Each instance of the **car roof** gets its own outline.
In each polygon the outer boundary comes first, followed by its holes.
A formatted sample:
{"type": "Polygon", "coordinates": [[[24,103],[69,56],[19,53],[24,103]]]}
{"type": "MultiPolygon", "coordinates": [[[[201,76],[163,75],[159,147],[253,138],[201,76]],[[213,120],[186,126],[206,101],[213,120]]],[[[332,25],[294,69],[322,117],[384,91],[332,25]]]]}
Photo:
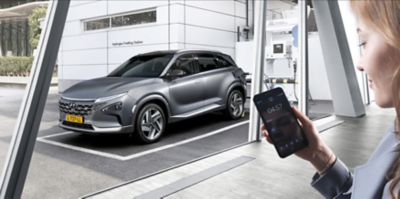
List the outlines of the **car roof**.
{"type": "Polygon", "coordinates": [[[176,52],[176,50],[166,50],[162,51],[155,51],[144,53],[137,54],[140,56],[146,56],[153,55],[157,55],[161,54],[159,55],[171,54],[175,54],[176,52]]]}
{"type": "Polygon", "coordinates": [[[215,50],[197,49],[180,49],[178,50],[170,50],[154,51],[146,53],[139,54],[137,55],[144,56],[155,55],[162,54],[160,55],[170,54],[193,53],[202,53],[200,52],[206,53],[210,53],[225,54],[215,50]]]}
{"type": "Polygon", "coordinates": [[[193,52],[201,52],[216,53],[222,53],[220,52],[215,50],[199,49],[180,49],[182,50],[177,50],[177,53],[193,52]]]}

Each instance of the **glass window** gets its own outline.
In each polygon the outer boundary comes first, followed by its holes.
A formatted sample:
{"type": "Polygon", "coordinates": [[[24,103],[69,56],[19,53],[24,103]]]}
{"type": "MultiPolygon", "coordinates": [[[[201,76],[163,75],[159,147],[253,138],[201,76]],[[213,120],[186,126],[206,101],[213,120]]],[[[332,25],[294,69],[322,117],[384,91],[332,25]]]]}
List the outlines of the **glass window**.
{"type": "Polygon", "coordinates": [[[153,11],[145,12],[141,13],[137,13],[128,15],[113,17],[111,18],[112,22],[112,27],[116,27],[133,25],[149,23],[156,22],[156,12],[155,10],[153,11]]]}
{"type": "Polygon", "coordinates": [[[208,54],[199,54],[198,56],[198,60],[199,68],[201,72],[213,70],[219,68],[219,65],[216,58],[215,59],[214,55],[208,54]]]}
{"type": "Polygon", "coordinates": [[[198,70],[196,65],[194,61],[193,55],[183,55],[176,60],[174,64],[171,68],[168,73],[168,75],[181,76],[186,76],[198,73],[198,70]]]}
{"type": "MultiPolygon", "coordinates": [[[[133,1],[83,1],[71,0],[61,45],[58,51],[58,60],[59,74],[56,85],[50,87],[28,174],[21,198],[90,198],[87,194],[94,193],[119,184],[146,176],[247,142],[248,114],[246,105],[237,103],[236,101],[245,101],[245,96],[234,102],[245,117],[235,118],[231,117],[236,111],[229,109],[234,101],[222,100],[224,96],[234,96],[227,87],[226,81],[233,81],[230,70],[214,76],[199,74],[199,64],[193,53],[176,50],[174,44],[148,42],[143,45],[131,45],[130,42],[158,40],[160,36],[168,34],[168,28],[148,34],[141,34],[149,29],[156,30],[158,26],[153,27],[158,18],[168,18],[169,12],[157,12],[158,9],[166,11],[169,4],[164,1],[142,1],[141,5],[147,9],[134,10],[137,4],[133,1]],[[151,136],[160,126],[163,121],[165,131],[158,143],[144,145],[139,136],[151,136]],[[158,78],[170,67],[179,79],[171,78],[158,78]],[[214,107],[217,103],[221,109],[203,115],[203,107],[214,107]],[[174,107],[162,104],[155,98],[146,98],[157,94],[174,107]],[[176,118],[195,115],[199,117],[177,122],[176,118]],[[101,7],[105,15],[99,16],[91,12],[101,7]],[[115,131],[120,130],[127,133],[102,133],[108,130],[115,131]],[[81,16],[73,15],[83,11],[88,13],[81,16]],[[220,115],[223,108],[227,118],[220,115]],[[84,133],[96,130],[102,131],[98,133],[84,133]],[[102,134],[98,136],[91,136],[87,134],[102,134]],[[125,45],[113,45],[113,43],[122,43],[125,45]],[[51,192],[47,187],[51,183],[51,192]],[[233,120],[227,122],[228,116],[233,120]],[[136,25],[146,23],[150,25],[136,25]],[[104,33],[111,30],[110,34],[104,33]]],[[[0,124],[0,163],[4,162],[8,145],[12,132],[9,128],[18,117],[17,103],[22,100],[23,92],[0,88],[0,101],[7,105],[0,109],[3,125],[0,124]],[[16,99],[16,91],[20,98],[16,99]]],[[[215,41],[220,38],[211,31],[205,32],[202,36],[215,41]]],[[[200,12],[187,12],[192,17],[202,18],[200,12]]],[[[237,12],[237,16],[242,16],[245,10],[237,12]]],[[[228,6],[232,5],[231,1],[222,2],[228,6]]],[[[222,21],[227,17],[221,16],[222,21]]],[[[174,4],[171,0],[171,9],[174,4]]],[[[228,47],[226,51],[231,52],[228,47]]]]}
{"type": "Polygon", "coordinates": [[[110,26],[110,22],[109,18],[103,18],[105,19],[100,19],[89,21],[84,22],[85,27],[85,31],[95,30],[109,28],[110,26]]]}
{"type": "Polygon", "coordinates": [[[146,55],[136,56],[124,63],[110,74],[109,77],[158,77],[166,67],[172,57],[172,54],[157,54],[153,55],[146,55]]]}
{"type": "Polygon", "coordinates": [[[226,56],[217,56],[217,59],[220,67],[224,68],[227,67],[235,66],[236,65],[232,62],[234,61],[228,61],[231,59],[225,59],[230,57],[226,56]],[[224,58],[225,57],[227,58],[224,58]]]}
{"type": "Polygon", "coordinates": [[[151,23],[156,22],[156,10],[151,10],[153,11],[148,11],[144,12],[131,14],[120,16],[108,17],[106,18],[87,21],[84,22],[84,30],[87,31],[93,30],[104,29],[112,27],[117,27],[133,25],[151,23]],[[110,23],[111,20],[111,25],[110,23]]]}
{"type": "Polygon", "coordinates": [[[227,61],[230,66],[236,66],[236,65],[233,59],[228,55],[226,55],[222,54],[221,57],[222,57],[227,61]]]}

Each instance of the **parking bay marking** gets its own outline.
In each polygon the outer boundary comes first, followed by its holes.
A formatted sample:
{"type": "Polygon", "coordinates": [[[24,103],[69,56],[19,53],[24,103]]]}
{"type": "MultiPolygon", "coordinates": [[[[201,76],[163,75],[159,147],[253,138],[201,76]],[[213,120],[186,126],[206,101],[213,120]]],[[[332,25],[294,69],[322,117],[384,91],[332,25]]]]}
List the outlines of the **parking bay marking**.
{"type": "MultiPolygon", "coordinates": [[[[61,147],[78,151],[91,154],[100,156],[113,159],[122,160],[123,160],[123,156],[121,156],[109,153],[102,152],[90,149],[82,148],[84,147],[79,147],[54,141],[50,140],[47,140],[43,138],[38,138],[37,141],[61,147]]],[[[70,133],[72,133],[71,131],[70,133]]]]}
{"type": "Polygon", "coordinates": [[[144,151],[134,154],[126,156],[117,155],[113,154],[85,148],[62,143],[56,141],[48,140],[45,138],[55,137],[68,134],[72,134],[74,132],[69,131],[57,134],[50,135],[37,138],[37,141],[61,147],[78,151],[95,155],[113,159],[124,161],[136,158],[153,153],[167,149],[171,148],[188,143],[201,139],[214,135],[218,134],[223,132],[245,124],[249,123],[249,120],[247,120],[242,122],[231,125],[214,131],[188,139],[180,141],[176,143],[170,144],[156,148],[144,151]]]}

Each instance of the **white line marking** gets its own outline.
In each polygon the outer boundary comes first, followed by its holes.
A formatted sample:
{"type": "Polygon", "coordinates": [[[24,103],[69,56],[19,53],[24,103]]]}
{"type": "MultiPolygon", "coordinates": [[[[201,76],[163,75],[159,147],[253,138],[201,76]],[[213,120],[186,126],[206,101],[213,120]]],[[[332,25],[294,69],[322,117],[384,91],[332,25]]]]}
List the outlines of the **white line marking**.
{"type": "Polygon", "coordinates": [[[42,139],[43,138],[38,138],[37,141],[40,141],[49,144],[61,147],[78,151],[91,154],[109,158],[124,161],[124,156],[121,156],[109,153],[101,152],[95,150],[87,149],[82,147],[72,146],[74,145],[65,144],[58,142],[50,140],[42,139]]]}
{"type": "Polygon", "coordinates": [[[63,135],[65,135],[73,133],[74,132],[69,131],[57,134],[45,136],[37,138],[37,141],[61,147],[78,151],[95,155],[113,159],[124,161],[136,158],[153,153],[174,147],[195,141],[201,139],[214,135],[218,134],[230,129],[249,123],[248,119],[247,121],[242,122],[213,131],[209,133],[205,134],[181,141],[176,143],[163,146],[145,151],[127,156],[122,156],[104,152],[102,152],[90,149],[85,148],[62,143],[50,140],[46,140],[46,138],[55,137],[63,135]]]}
{"type": "Polygon", "coordinates": [[[331,116],[314,121],[313,122],[319,132],[322,132],[340,124],[344,122],[343,121],[338,119],[337,118],[338,117],[334,116],[335,115],[331,116]]]}
{"type": "Polygon", "coordinates": [[[53,137],[57,137],[58,136],[70,134],[75,133],[71,131],[69,131],[65,132],[56,134],[49,135],[40,137],[37,139],[43,139],[53,137]]]}
{"type": "Polygon", "coordinates": [[[323,118],[313,121],[313,122],[315,126],[320,126],[328,123],[337,120],[336,116],[333,115],[328,117],[323,118]]]}
{"type": "Polygon", "coordinates": [[[124,160],[127,160],[139,157],[152,153],[157,152],[163,150],[181,145],[198,140],[206,137],[211,136],[236,127],[247,123],[249,122],[248,120],[243,122],[242,122],[220,129],[214,131],[203,135],[198,136],[188,139],[172,144],[167,145],[145,151],[128,156],[124,156],[124,160]]]}

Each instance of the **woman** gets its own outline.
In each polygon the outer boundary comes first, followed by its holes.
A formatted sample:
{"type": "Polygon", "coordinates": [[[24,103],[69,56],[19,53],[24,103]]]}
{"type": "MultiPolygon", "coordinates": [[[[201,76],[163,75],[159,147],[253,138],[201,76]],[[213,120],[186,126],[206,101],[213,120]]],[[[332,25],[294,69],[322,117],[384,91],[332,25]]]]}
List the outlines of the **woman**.
{"type": "MultiPolygon", "coordinates": [[[[383,108],[395,107],[397,115],[396,119],[391,125],[386,134],[366,164],[355,168],[354,175],[350,173],[346,166],[341,162],[319,136],[317,131],[312,122],[303,114],[293,107],[294,111],[298,118],[309,141],[309,147],[297,152],[296,155],[308,161],[314,166],[317,171],[312,181],[312,186],[320,192],[325,198],[355,198],[359,199],[386,198],[400,198],[400,162],[399,158],[400,144],[399,124],[400,108],[400,0],[351,0],[351,6],[358,19],[359,26],[357,30],[361,40],[360,46],[363,50],[360,60],[357,66],[358,70],[366,72],[368,75],[370,86],[375,95],[376,104],[383,108]]],[[[263,134],[269,142],[271,142],[265,127],[262,127],[263,134]]]]}

